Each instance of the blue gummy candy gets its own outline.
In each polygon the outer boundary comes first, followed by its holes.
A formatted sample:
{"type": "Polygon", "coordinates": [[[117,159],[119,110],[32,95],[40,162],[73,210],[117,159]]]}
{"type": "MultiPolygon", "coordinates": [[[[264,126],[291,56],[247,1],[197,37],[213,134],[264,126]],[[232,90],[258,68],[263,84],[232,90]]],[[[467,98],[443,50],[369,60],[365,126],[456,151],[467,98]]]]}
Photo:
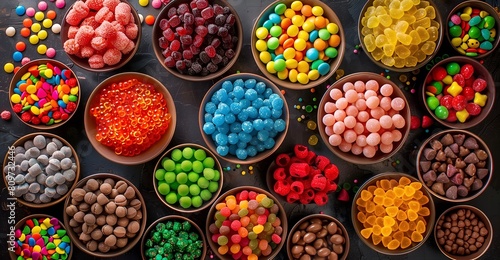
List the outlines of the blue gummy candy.
{"type": "Polygon", "coordinates": [[[260,98],[255,99],[257,100],[252,101],[252,106],[257,109],[258,109],[263,106],[264,102],[262,98],[258,97],[260,98]]]}
{"type": "Polygon", "coordinates": [[[242,99],[244,97],[245,93],[245,92],[242,86],[237,86],[235,85],[232,93],[233,93],[235,98],[238,99],[242,99]]]}
{"type": "Polygon", "coordinates": [[[264,127],[264,123],[262,119],[258,118],[253,121],[253,128],[257,131],[261,131],[264,127]]]}
{"type": "Polygon", "coordinates": [[[228,146],[217,146],[216,150],[218,154],[222,156],[226,156],[228,154],[229,150],[228,146]]]}
{"type": "Polygon", "coordinates": [[[214,124],[211,122],[206,122],[203,126],[203,130],[205,134],[210,135],[214,133],[215,129],[216,129],[214,124]]]}
{"type": "Polygon", "coordinates": [[[204,117],[204,121],[207,122],[211,122],[213,118],[213,114],[209,113],[205,113],[204,117]]]}
{"type": "Polygon", "coordinates": [[[228,143],[231,144],[235,144],[239,142],[238,134],[233,132],[234,133],[230,133],[227,137],[228,139],[228,143]]]}
{"type": "Polygon", "coordinates": [[[277,119],[274,123],[274,129],[279,132],[281,132],[285,130],[286,126],[286,124],[284,120],[282,119],[277,119]]]}
{"type": "Polygon", "coordinates": [[[222,84],[222,88],[226,90],[228,93],[232,91],[233,89],[233,85],[231,81],[224,81],[222,84]]]}
{"type": "Polygon", "coordinates": [[[268,138],[264,143],[264,147],[267,149],[269,149],[273,148],[275,144],[275,140],[272,138],[268,138]]]}
{"type": "Polygon", "coordinates": [[[229,114],[230,110],[230,108],[226,103],[222,103],[222,102],[218,104],[218,109],[217,107],[218,112],[225,115],[229,114]]]}
{"type": "Polygon", "coordinates": [[[236,151],[236,155],[238,159],[242,160],[246,159],[248,155],[247,154],[246,150],[244,149],[237,149],[236,151]]]}
{"type": "Polygon", "coordinates": [[[242,108],[239,102],[235,102],[230,105],[230,109],[231,113],[235,114],[239,114],[242,110],[242,108]]]}
{"type": "Polygon", "coordinates": [[[246,149],[246,151],[248,155],[248,156],[252,157],[256,155],[257,153],[257,148],[254,146],[248,146],[246,149]]]}
{"type": "Polygon", "coordinates": [[[228,142],[228,138],[226,134],[225,134],[220,133],[216,135],[216,137],[215,142],[216,140],[217,145],[222,146],[227,145],[228,142]]]}
{"type": "Polygon", "coordinates": [[[259,116],[264,119],[270,118],[271,116],[271,109],[268,107],[267,106],[259,108],[259,116]]]}
{"type": "Polygon", "coordinates": [[[233,82],[233,85],[236,89],[236,86],[238,86],[242,88],[244,87],[244,81],[242,79],[238,79],[233,82]]]}
{"type": "Polygon", "coordinates": [[[265,130],[262,130],[258,132],[257,135],[258,140],[263,142],[269,138],[269,131],[265,130]]]}
{"type": "Polygon", "coordinates": [[[272,118],[279,119],[277,118],[281,118],[282,112],[282,110],[280,109],[272,109],[271,114],[272,114],[272,118]]]}
{"type": "Polygon", "coordinates": [[[258,94],[261,94],[265,92],[263,91],[265,91],[267,87],[265,83],[261,82],[258,82],[255,87],[255,91],[256,90],[258,94]]]}
{"type": "Polygon", "coordinates": [[[217,106],[212,102],[207,102],[205,106],[205,112],[207,113],[211,113],[211,114],[215,113],[215,112],[217,108],[217,106]]]}
{"type": "Polygon", "coordinates": [[[235,122],[236,120],[236,118],[234,114],[232,113],[230,113],[226,115],[225,118],[225,123],[227,124],[231,124],[235,122]]]}
{"type": "Polygon", "coordinates": [[[230,132],[229,129],[229,125],[225,124],[222,125],[218,127],[217,126],[217,131],[224,134],[228,134],[230,132]]]}
{"type": "Polygon", "coordinates": [[[244,96],[247,100],[252,101],[256,99],[257,99],[258,95],[256,90],[254,89],[247,89],[245,92],[244,96]]]}
{"type": "Polygon", "coordinates": [[[225,123],[224,115],[220,114],[216,114],[216,116],[215,114],[212,120],[212,123],[216,126],[220,126],[225,123]]]}
{"type": "Polygon", "coordinates": [[[245,87],[249,89],[253,89],[256,85],[256,80],[254,79],[247,79],[245,82],[245,87]]]}
{"type": "Polygon", "coordinates": [[[258,113],[257,109],[251,106],[249,106],[246,110],[247,114],[248,112],[248,117],[254,119],[258,117],[258,113]]]}
{"type": "Polygon", "coordinates": [[[247,133],[251,133],[253,129],[253,124],[249,121],[244,121],[242,124],[242,128],[243,132],[247,133]]]}
{"type": "Polygon", "coordinates": [[[236,122],[230,125],[230,131],[233,133],[238,133],[242,131],[241,128],[241,123],[237,122],[236,122]]]}

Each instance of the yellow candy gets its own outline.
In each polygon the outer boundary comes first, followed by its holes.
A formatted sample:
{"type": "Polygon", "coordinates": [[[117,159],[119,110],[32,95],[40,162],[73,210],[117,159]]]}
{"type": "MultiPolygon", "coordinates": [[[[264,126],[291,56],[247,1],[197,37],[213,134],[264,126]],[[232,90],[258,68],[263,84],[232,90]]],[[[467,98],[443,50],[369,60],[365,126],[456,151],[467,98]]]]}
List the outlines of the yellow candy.
{"type": "Polygon", "coordinates": [[[262,52],[267,50],[268,49],[266,41],[265,41],[261,39],[260,39],[256,41],[255,46],[258,51],[262,52]]]}
{"type": "Polygon", "coordinates": [[[286,8],[284,15],[286,18],[290,18],[290,19],[295,15],[295,11],[289,8],[287,10],[286,8]]]}
{"type": "Polygon", "coordinates": [[[40,245],[35,245],[32,250],[34,251],[32,252],[38,252],[38,254],[41,250],[41,249],[40,245]]]}
{"type": "Polygon", "coordinates": [[[271,73],[274,74],[276,73],[276,70],[274,68],[274,61],[269,61],[266,65],[266,70],[271,73]]]}
{"type": "Polygon", "coordinates": [[[294,15],[291,19],[293,24],[299,27],[303,25],[304,21],[304,17],[301,15],[294,15]]]}
{"type": "Polygon", "coordinates": [[[453,80],[453,79],[451,75],[447,75],[442,81],[447,85],[448,85],[452,84],[453,80]]]}
{"type": "Polygon", "coordinates": [[[408,35],[411,37],[412,37],[411,45],[415,45],[415,46],[420,44],[421,42],[420,36],[419,35],[417,31],[415,30],[411,30],[413,31],[410,31],[408,35]]]}
{"type": "Polygon", "coordinates": [[[53,23],[52,20],[48,19],[44,19],[42,23],[43,27],[48,29],[49,27],[50,29],[53,23]]]}
{"type": "Polygon", "coordinates": [[[313,22],[306,20],[302,25],[302,29],[307,32],[310,32],[314,30],[315,28],[315,26],[313,22]]]}
{"type": "Polygon", "coordinates": [[[474,98],[473,102],[478,105],[482,107],[484,107],[486,103],[488,97],[487,95],[483,95],[478,92],[476,92],[474,98]]]}
{"type": "Polygon", "coordinates": [[[28,85],[26,88],[26,92],[30,94],[34,94],[37,90],[35,85],[28,85]]]}
{"type": "Polygon", "coordinates": [[[296,69],[291,69],[289,72],[288,79],[292,82],[294,83],[297,82],[298,72],[296,69]]]}
{"type": "Polygon", "coordinates": [[[37,12],[36,12],[34,16],[35,20],[40,21],[42,21],[45,17],[44,13],[40,11],[39,11],[37,12]]]}
{"type": "Polygon", "coordinates": [[[373,16],[369,18],[368,17],[367,23],[367,27],[370,28],[375,28],[379,26],[380,22],[378,18],[379,17],[373,16]]]}
{"type": "Polygon", "coordinates": [[[31,31],[35,33],[38,33],[41,29],[42,28],[40,24],[38,23],[33,23],[31,26],[31,31]]]}
{"type": "Polygon", "coordinates": [[[294,1],[290,6],[290,8],[294,11],[300,11],[303,6],[303,3],[300,1],[294,1]]]}
{"type": "Polygon", "coordinates": [[[298,26],[297,26],[293,24],[288,27],[286,32],[290,37],[294,37],[298,35],[299,30],[298,26]]]}
{"type": "Polygon", "coordinates": [[[259,54],[259,59],[265,64],[266,64],[271,61],[272,57],[270,53],[266,51],[264,51],[259,54]]]}
{"type": "Polygon", "coordinates": [[[309,81],[308,75],[306,73],[300,72],[297,76],[297,81],[302,84],[307,84],[309,81]]]}
{"type": "Polygon", "coordinates": [[[69,95],[64,95],[62,98],[63,102],[67,104],[69,101],[69,95]]]}
{"type": "Polygon", "coordinates": [[[298,72],[303,73],[307,73],[309,70],[309,64],[305,61],[301,61],[299,62],[298,63],[298,64],[297,68],[298,72]]]}
{"type": "Polygon", "coordinates": [[[303,51],[307,47],[306,42],[304,39],[299,38],[294,41],[294,46],[295,50],[299,51],[303,51]]]}
{"type": "Polygon", "coordinates": [[[391,17],[389,16],[391,15],[385,14],[381,14],[383,15],[378,15],[377,17],[379,20],[380,24],[384,26],[384,27],[388,27],[392,25],[392,21],[393,22],[391,17]]]}
{"type": "Polygon", "coordinates": [[[57,249],[55,249],[57,253],[61,255],[65,254],[65,250],[58,247],[55,248],[57,249]]]}
{"type": "Polygon", "coordinates": [[[299,32],[297,36],[297,38],[304,39],[302,40],[307,41],[309,38],[309,33],[304,30],[303,30],[299,31],[299,32]]]}
{"type": "Polygon", "coordinates": [[[21,98],[19,94],[13,94],[10,99],[12,103],[16,104],[21,102],[21,98]]]}
{"type": "Polygon", "coordinates": [[[316,80],[318,79],[320,75],[318,70],[311,70],[308,72],[308,76],[309,80],[316,80]]]}
{"type": "Polygon", "coordinates": [[[283,53],[284,58],[287,60],[292,59],[294,58],[296,54],[296,50],[295,49],[290,47],[290,48],[285,49],[283,53]]]}
{"type": "Polygon", "coordinates": [[[284,80],[288,77],[288,69],[285,68],[284,70],[277,72],[277,75],[279,79],[284,80]]]}
{"type": "Polygon", "coordinates": [[[397,32],[396,36],[399,42],[403,44],[404,45],[410,45],[412,41],[412,37],[410,35],[403,33],[397,32]]]}
{"type": "MultiPolygon", "coordinates": [[[[32,229],[32,233],[35,234],[39,234],[41,230],[41,227],[39,226],[34,226],[32,229]]],[[[32,109],[34,107],[33,105],[32,109]]]]}
{"type": "Polygon", "coordinates": [[[74,87],[70,89],[70,94],[73,95],[77,95],[79,92],[79,87],[74,87]]]}
{"type": "Polygon", "coordinates": [[[368,34],[370,35],[366,35],[363,39],[364,46],[368,52],[369,52],[373,51],[376,47],[375,42],[375,36],[372,34],[368,34]]]}
{"type": "Polygon", "coordinates": [[[46,30],[40,30],[37,34],[38,38],[41,40],[45,40],[48,36],[48,34],[46,30]]]}
{"type": "Polygon", "coordinates": [[[255,225],[252,229],[254,233],[259,234],[264,230],[264,226],[259,224],[257,225],[255,225]]]}
{"type": "MultiPolygon", "coordinates": [[[[31,106],[30,110],[32,114],[33,113],[34,115],[38,115],[40,114],[40,110],[39,108],[35,106],[31,106]]],[[[34,233],[35,233],[35,231],[31,231],[34,233]]],[[[40,232],[39,230],[38,233],[40,232]]]]}
{"type": "Polygon", "coordinates": [[[30,97],[35,101],[39,101],[39,97],[34,94],[31,94],[30,97]]]}
{"type": "Polygon", "coordinates": [[[268,35],[269,33],[268,29],[264,27],[261,27],[256,30],[256,34],[257,38],[261,39],[265,39],[268,35]]]}
{"type": "Polygon", "coordinates": [[[42,55],[46,53],[47,49],[47,46],[43,44],[40,44],[37,48],[37,52],[42,55]]]}
{"type": "Polygon", "coordinates": [[[139,0],[139,5],[144,6],[142,7],[146,7],[149,3],[149,0],[139,0]]]}
{"type": "Polygon", "coordinates": [[[53,70],[51,69],[47,69],[43,72],[45,73],[45,77],[48,78],[52,78],[53,74],[53,70]]]}
{"type": "Polygon", "coordinates": [[[13,72],[15,67],[13,63],[6,63],[4,66],[4,71],[7,73],[11,73],[13,72]]]}
{"type": "Polygon", "coordinates": [[[29,42],[34,45],[37,44],[38,44],[39,40],[38,36],[34,35],[31,35],[29,38],[29,42]]]}
{"type": "Polygon", "coordinates": [[[339,30],[339,28],[337,24],[335,23],[329,23],[326,28],[330,34],[337,34],[339,30]]]}
{"type": "Polygon", "coordinates": [[[313,15],[318,16],[319,16],[323,15],[324,11],[322,7],[318,6],[314,6],[312,9],[312,11],[313,15]]]}
{"type": "Polygon", "coordinates": [[[20,234],[22,235],[18,238],[21,242],[25,242],[24,241],[26,237],[27,236],[23,233],[20,234]]]}
{"type": "Polygon", "coordinates": [[[50,218],[46,218],[43,220],[43,224],[48,228],[52,227],[52,225],[50,221],[50,218]]]}

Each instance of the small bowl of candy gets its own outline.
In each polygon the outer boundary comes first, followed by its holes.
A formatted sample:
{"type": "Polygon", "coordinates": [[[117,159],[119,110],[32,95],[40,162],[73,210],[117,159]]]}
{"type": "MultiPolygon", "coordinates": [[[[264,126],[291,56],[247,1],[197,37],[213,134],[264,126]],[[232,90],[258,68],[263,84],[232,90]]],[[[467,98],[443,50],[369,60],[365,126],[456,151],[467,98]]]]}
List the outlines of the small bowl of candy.
{"type": "Polygon", "coordinates": [[[493,157],[487,145],[480,137],[466,130],[454,130],[452,129],[439,132],[431,136],[423,142],[417,156],[417,169],[418,177],[430,193],[440,199],[451,202],[467,202],[477,197],[484,192],[492,179],[493,169],[493,157]]]}
{"type": "Polygon", "coordinates": [[[341,64],[345,51],[345,40],[344,31],[340,21],[336,14],[326,3],[316,0],[287,0],[283,1],[275,1],[265,8],[255,21],[251,36],[251,48],[253,57],[260,71],[268,78],[276,84],[291,89],[308,89],[320,85],[330,78],[341,64]]]}
{"type": "Polygon", "coordinates": [[[287,133],[289,122],[289,111],[284,97],[276,85],[266,78],[250,73],[239,73],[225,77],[214,84],[205,95],[202,101],[199,112],[199,124],[203,139],[211,151],[226,160],[236,164],[251,164],[262,160],[270,156],[282,143],[287,133]]]}
{"type": "Polygon", "coordinates": [[[317,155],[306,146],[298,144],[294,146],[292,154],[285,153],[279,154],[270,165],[267,172],[266,179],[267,185],[272,194],[288,203],[299,203],[305,205],[313,203],[319,206],[323,206],[327,204],[329,199],[328,195],[337,190],[337,182],[339,174],[339,169],[326,157],[321,155],[317,155]]]}
{"type": "Polygon", "coordinates": [[[152,39],[154,51],[158,60],[168,72],[182,79],[192,81],[206,81],[220,77],[234,65],[240,54],[243,42],[243,31],[240,19],[236,11],[227,1],[221,0],[182,0],[178,1],[171,1],[160,11],[153,26],[152,39]]]}
{"type": "Polygon", "coordinates": [[[491,110],[495,100],[495,83],[489,71],[481,64],[472,58],[459,56],[453,56],[445,59],[437,63],[429,72],[425,80],[422,92],[422,98],[427,110],[435,120],[450,128],[459,129],[465,129],[470,128],[484,121],[491,110]]]}
{"type": "Polygon", "coordinates": [[[65,14],[62,20],[61,38],[64,51],[73,63],[86,70],[97,72],[111,71],[120,68],[130,61],[138,50],[142,35],[140,19],[135,9],[129,2],[124,0],[102,1],[87,1],[77,0],[68,10],[65,14]]]}
{"type": "Polygon", "coordinates": [[[224,260],[235,259],[241,259],[245,256],[251,259],[257,259],[261,258],[272,259],[279,253],[286,240],[288,227],[287,218],[285,210],[273,195],[262,189],[252,186],[241,186],[230,190],[221,195],[212,206],[208,214],[205,231],[208,243],[212,251],[218,259],[224,260]]]}
{"type": "Polygon", "coordinates": [[[23,136],[14,142],[5,156],[3,164],[4,166],[4,180],[6,187],[13,187],[12,194],[18,202],[26,206],[34,208],[46,208],[57,204],[64,200],[75,186],[80,175],[80,162],[75,150],[66,140],[54,134],[42,132],[37,132],[23,136]]]}
{"type": "Polygon", "coordinates": [[[162,256],[171,256],[175,255],[177,259],[197,259],[201,260],[205,259],[207,251],[207,247],[204,235],[200,227],[192,220],[186,217],[175,215],[169,215],[158,219],[147,228],[141,240],[141,254],[143,260],[154,259],[159,255],[162,256]],[[181,241],[181,246],[166,246],[169,238],[177,239],[175,241],[181,241]],[[158,247],[167,249],[162,253],[158,251],[158,247]],[[164,234],[169,234],[167,239],[164,234]]]}
{"type": "Polygon", "coordinates": [[[13,235],[9,234],[9,239],[7,243],[9,248],[9,254],[11,259],[25,259],[25,257],[33,259],[41,259],[45,257],[53,259],[71,259],[73,252],[73,241],[67,234],[67,230],[64,224],[59,220],[52,216],[44,214],[33,214],[25,217],[18,221],[14,227],[13,235]]]}
{"type": "Polygon", "coordinates": [[[464,56],[481,59],[494,52],[498,45],[499,41],[497,34],[500,30],[500,19],[496,11],[491,5],[486,2],[480,1],[463,1],[454,7],[448,16],[447,21],[448,26],[446,35],[449,42],[457,52],[464,56]]]}
{"type": "Polygon", "coordinates": [[[74,72],[66,65],[56,60],[48,59],[37,59],[29,62],[22,66],[14,75],[11,81],[9,90],[10,102],[13,111],[20,120],[25,124],[36,129],[45,130],[53,129],[67,122],[75,113],[81,100],[80,95],[81,88],[80,83],[74,72]]]}
{"type": "Polygon", "coordinates": [[[377,65],[388,70],[399,72],[407,72],[418,69],[428,63],[437,53],[442,43],[443,35],[443,29],[441,16],[438,8],[432,0],[422,1],[379,1],[372,0],[367,1],[361,12],[358,23],[358,34],[363,49],[367,54],[368,58],[377,65]]]}
{"type": "Polygon", "coordinates": [[[429,237],[433,231],[435,219],[435,208],[431,195],[427,190],[422,188],[423,184],[417,178],[401,173],[389,172],[376,175],[368,180],[360,187],[353,200],[351,216],[355,231],[363,243],[377,252],[387,255],[401,255],[410,253],[420,247],[429,237]]]}
{"type": "Polygon", "coordinates": [[[305,258],[308,259],[312,259],[316,257],[321,257],[327,259],[339,259],[343,260],[347,259],[350,247],[350,241],[347,231],[341,222],[334,217],[324,214],[313,214],[302,218],[293,226],[290,232],[290,236],[287,240],[287,252],[289,259],[297,260],[305,258]]]}
{"type": "Polygon", "coordinates": [[[202,146],[191,143],[177,145],[169,149],[156,164],[153,182],[157,196],[167,207],[183,213],[192,213],[200,211],[210,206],[216,199],[222,190],[223,182],[222,168],[216,156],[208,149],[202,146]]]}
{"type": "Polygon", "coordinates": [[[67,233],[77,248],[90,256],[101,258],[108,258],[120,256],[132,249],[140,240],[146,228],[147,214],[146,205],[143,197],[139,190],[127,179],[117,175],[108,173],[98,173],[86,177],[78,182],[76,187],[65,200],[63,219],[67,228],[67,233]]]}
{"type": "Polygon", "coordinates": [[[491,244],[493,239],[493,226],[486,214],[476,207],[469,205],[457,205],[445,210],[437,220],[434,232],[435,241],[442,253],[450,259],[464,260],[469,259],[479,259],[487,251],[491,244]]]}
{"type": "Polygon", "coordinates": [[[318,107],[318,126],[321,137],[331,151],[340,158],[355,164],[370,164],[380,162],[389,158],[402,148],[409,133],[410,127],[410,108],[403,92],[395,83],[378,74],[366,72],[361,72],[346,76],[335,82],[324,94],[318,107]]]}
{"type": "Polygon", "coordinates": [[[114,75],[104,80],[93,90],[86,104],[84,120],[86,134],[93,147],[104,157],[114,162],[127,165],[135,165],[149,161],[159,155],[167,147],[173,136],[176,124],[176,112],[173,98],[163,84],[149,75],[133,72],[127,72],[114,75]]]}

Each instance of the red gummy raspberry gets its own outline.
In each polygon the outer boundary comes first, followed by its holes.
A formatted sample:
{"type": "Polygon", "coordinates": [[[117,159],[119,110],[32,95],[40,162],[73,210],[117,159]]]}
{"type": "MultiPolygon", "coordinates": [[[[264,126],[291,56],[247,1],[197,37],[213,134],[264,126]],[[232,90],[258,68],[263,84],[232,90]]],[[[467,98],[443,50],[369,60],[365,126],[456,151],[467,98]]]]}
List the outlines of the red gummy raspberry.
{"type": "Polygon", "coordinates": [[[477,92],[482,92],[487,87],[487,83],[484,79],[480,78],[478,78],[473,82],[472,86],[473,90],[477,92]]]}
{"type": "Polygon", "coordinates": [[[453,76],[453,81],[455,81],[458,85],[463,86],[465,85],[465,79],[463,75],[461,74],[457,74],[453,76]]]}
{"type": "Polygon", "coordinates": [[[338,186],[336,182],[332,180],[329,180],[329,183],[328,183],[323,191],[328,192],[335,192],[337,190],[338,186]]]}
{"type": "Polygon", "coordinates": [[[72,102],[68,102],[67,107],[66,105],[66,110],[70,111],[68,112],[73,112],[75,111],[77,107],[76,103],[72,102]]]}
{"type": "Polygon", "coordinates": [[[294,146],[294,152],[295,156],[299,158],[304,159],[306,158],[308,154],[308,150],[307,146],[302,145],[298,144],[294,146]]]}
{"type": "Polygon", "coordinates": [[[304,189],[306,190],[311,188],[311,185],[312,177],[310,177],[302,181],[303,185],[304,185],[304,189]]]}
{"type": "Polygon", "coordinates": [[[285,169],[281,167],[277,168],[276,168],[273,173],[273,178],[278,181],[279,180],[285,180],[287,175],[285,169]]]}
{"type": "Polygon", "coordinates": [[[292,191],[288,193],[286,199],[288,203],[293,203],[300,199],[300,195],[292,191]]]}
{"type": "Polygon", "coordinates": [[[420,126],[421,122],[419,117],[417,116],[412,115],[411,118],[410,125],[410,129],[413,130],[418,129],[420,126]]]}
{"type": "Polygon", "coordinates": [[[318,206],[322,206],[326,204],[328,201],[328,197],[326,193],[324,192],[317,192],[314,197],[314,201],[318,206]]]}
{"type": "Polygon", "coordinates": [[[295,181],[291,183],[290,187],[292,191],[297,193],[298,194],[302,194],[304,191],[304,184],[300,181],[295,181]]]}
{"type": "Polygon", "coordinates": [[[315,159],[315,163],[316,167],[322,171],[330,164],[330,160],[326,157],[321,155],[317,155],[315,159]]]}
{"type": "Polygon", "coordinates": [[[449,113],[447,119],[446,117],[446,121],[451,122],[452,122],[452,123],[457,121],[458,119],[456,115],[456,109],[455,111],[452,107],[452,109],[449,109],[448,112],[449,113]]]}
{"type": "Polygon", "coordinates": [[[472,87],[473,82],[475,81],[475,77],[473,76],[469,77],[471,78],[465,79],[465,80],[464,86],[462,87],[472,87]]]}
{"type": "Polygon", "coordinates": [[[463,95],[466,99],[468,101],[473,100],[474,98],[475,92],[473,88],[471,87],[466,87],[462,90],[461,95],[463,95]]]}
{"type": "Polygon", "coordinates": [[[311,181],[311,187],[316,190],[320,191],[324,189],[327,184],[328,181],[327,180],[323,175],[319,174],[315,175],[314,175],[311,181]]]}
{"type": "Polygon", "coordinates": [[[440,66],[435,68],[432,71],[432,78],[436,81],[440,81],[447,76],[447,72],[445,68],[440,66]]]}
{"type": "Polygon", "coordinates": [[[278,155],[275,161],[276,163],[279,167],[285,167],[289,165],[290,161],[290,156],[287,154],[283,153],[283,154],[278,155]]]}
{"type": "Polygon", "coordinates": [[[298,178],[306,177],[309,173],[310,168],[309,164],[305,163],[292,163],[290,166],[289,171],[290,175],[294,177],[300,177],[298,178]]]}
{"type": "Polygon", "coordinates": [[[457,95],[457,96],[453,98],[452,102],[452,106],[456,111],[460,111],[464,109],[467,103],[465,96],[461,95],[457,95]]]}
{"type": "Polygon", "coordinates": [[[472,116],[476,116],[480,114],[482,109],[481,108],[478,104],[472,103],[468,103],[466,107],[467,112],[472,116]]]}
{"type": "Polygon", "coordinates": [[[466,79],[469,79],[474,73],[474,67],[470,64],[466,64],[462,66],[460,70],[460,74],[466,79]]]}
{"type": "Polygon", "coordinates": [[[452,107],[453,96],[449,95],[451,94],[447,94],[443,96],[439,101],[440,101],[440,105],[441,105],[447,108],[447,109],[451,109],[452,107]]]}
{"type": "Polygon", "coordinates": [[[312,166],[310,167],[309,176],[314,176],[318,174],[320,174],[323,172],[315,166],[312,166]]]}
{"type": "Polygon", "coordinates": [[[337,179],[339,174],[339,170],[337,166],[334,164],[330,164],[325,168],[324,173],[325,177],[329,180],[332,181],[337,179]]]}
{"type": "Polygon", "coordinates": [[[289,183],[286,181],[277,181],[274,186],[274,191],[278,194],[282,196],[286,196],[290,191],[291,190],[290,185],[286,185],[289,183]]]}
{"type": "Polygon", "coordinates": [[[308,163],[311,164],[313,163],[316,156],[316,154],[312,151],[308,151],[308,155],[307,156],[304,160],[308,163]]]}
{"type": "Polygon", "coordinates": [[[300,197],[300,203],[303,204],[308,204],[312,202],[315,196],[315,192],[311,189],[306,189],[300,197]]]}

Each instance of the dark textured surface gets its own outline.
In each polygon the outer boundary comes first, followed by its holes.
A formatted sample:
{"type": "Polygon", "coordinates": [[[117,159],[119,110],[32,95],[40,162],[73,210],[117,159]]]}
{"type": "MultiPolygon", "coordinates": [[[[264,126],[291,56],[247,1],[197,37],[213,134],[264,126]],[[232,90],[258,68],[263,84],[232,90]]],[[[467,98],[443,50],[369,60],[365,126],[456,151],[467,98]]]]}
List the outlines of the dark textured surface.
{"type": "MultiPolygon", "coordinates": [[[[174,98],[179,119],[174,137],[168,148],[181,143],[192,142],[204,145],[199,129],[197,115],[200,103],[205,93],[215,81],[195,83],[183,81],[167,73],[157,60],[152,50],[151,26],[143,24],[143,38],[138,52],[129,64],[115,72],[94,73],[72,66],[80,80],[83,99],[76,116],[62,127],[50,131],[68,140],[76,149],[82,163],[82,178],[91,174],[101,172],[110,172],[126,177],[140,189],[147,203],[149,224],[163,215],[177,214],[163,205],[157,197],[153,189],[152,176],[154,166],[159,158],[151,158],[150,163],[134,166],[118,165],[103,158],[92,148],[84,131],[83,120],[84,105],[93,88],[104,79],[118,72],[135,71],[149,74],[164,83],[174,98]]],[[[301,217],[322,211],[339,219],[348,229],[351,245],[348,259],[446,259],[437,248],[433,236],[419,249],[407,255],[390,257],[379,254],[365,246],[354,232],[350,217],[351,202],[338,202],[332,194],[328,203],[325,207],[283,204],[288,214],[289,228],[301,217]]],[[[347,182],[352,184],[355,179],[359,180],[358,184],[377,173],[388,171],[400,171],[416,176],[414,165],[417,146],[434,132],[444,128],[436,123],[427,132],[421,129],[412,131],[402,150],[389,160],[373,165],[355,165],[342,161],[333,155],[321,141],[312,150],[330,158],[341,170],[339,183],[347,182]],[[398,159],[400,164],[392,165],[398,159]]],[[[357,32],[357,20],[364,3],[360,0],[327,0],[327,4],[337,13],[346,33],[346,54],[340,67],[347,74],[363,71],[379,73],[384,71],[370,62],[365,53],[353,54],[354,46],[359,43],[357,32]]],[[[0,1],[0,66],[10,61],[17,41],[24,40],[28,46],[24,54],[32,59],[43,58],[30,43],[19,35],[23,20],[26,16],[20,17],[15,14],[15,7],[19,4],[35,8],[38,1],[30,0],[0,1]],[[18,30],[14,38],[5,37],[5,28],[12,25],[18,30]]],[[[290,127],[287,138],[277,152],[290,152],[296,143],[306,144],[310,135],[319,133],[307,129],[304,121],[300,123],[295,120],[303,114],[315,121],[317,110],[310,114],[294,108],[300,98],[304,99],[301,104],[317,104],[326,88],[326,83],[312,93],[308,90],[298,91],[286,90],[286,96],[290,110],[290,127]],[[317,102],[311,101],[316,96],[317,102]]],[[[242,52],[236,64],[227,74],[239,71],[260,74],[252,58],[250,47],[250,36],[254,21],[260,12],[273,1],[267,0],[228,0],[237,11],[243,23],[244,41],[242,52]]],[[[494,224],[494,241],[483,259],[496,259],[500,253],[500,244],[496,242],[500,237],[500,211],[498,204],[500,197],[500,178],[494,175],[490,185],[482,195],[469,203],[483,210],[494,224]]],[[[230,166],[232,170],[224,173],[225,181],[222,192],[241,185],[251,185],[266,188],[265,174],[272,157],[254,165],[254,175],[248,174],[248,165],[239,168],[222,160],[222,166],[230,166]],[[246,175],[241,175],[242,170],[247,171],[246,175]]],[[[492,112],[485,121],[470,130],[482,137],[489,146],[495,159],[500,159],[500,137],[497,133],[500,126],[498,105],[494,104],[492,112]]],[[[18,138],[35,130],[25,125],[13,115],[12,121],[0,121],[0,155],[2,160],[9,146],[18,138]]],[[[1,181],[0,240],[0,259],[7,259],[5,241],[8,230],[6,200],[8,193],[1,181]]],[[[29,209],[18,204],[15,211],[17,220],[31,213],[47,213],[62,219],[63,204],[45,209],[29,209]]],[[[10,110],[8,88],[12,74],[7,74],[2,71],[0,77],[0,110],[10,110]]],[[[492,74],[497,88],[500,83],[500,53],[498,50],[483,61],[492,74]]],[[[49,31],[49,36],[43,43],[57,50],[56,58],[72,67],[61,46],[60,37],[49,31]]],[[[423,115],[426,111],[417,95],[404,91],[411,106],[412,114],[423,115]]],[[[437,1],[443,18],[459,0],[437,1]]],[[[140,7],[137,0],[131,0],[132,5],[144,16],[151,14],[155,15],[160,11],[150,7],[140,7]]],[[[199,223],[203,230],[208,209],[197,214],[185,215],[199,223]]],[[[444,42],[433,63],[445,55],[455,55],[449,44],[444,42]]],[[[116,259],[140,259],[139,244],[133,250],[116,259]]],[[[437,216],[453,204],[435,200],[437,216]]],[[[417,82],[412,82],[411,87],[419,87],[427,72],[425,66],[417,76],[417,82]]],[[[75,248],[74,259],[91,258],[75,248]]],[[[403,88],[403,84],[398,80],[399,74],[390,72],[391,79],[403,88]]],[[[58,11],[56,22],[60,23],[66,8],[58,11]]],[[[287,259],[284,248],[276,259],[287,259]]],[[[56,9],[53,2],[47,1],[50,9],[56,9]]],[[[497,1],[489,0],[489,4],[498,4],[497,1]]],[[[332,83],[336,80],[332,78],[327,82],[332,83]]]]}

